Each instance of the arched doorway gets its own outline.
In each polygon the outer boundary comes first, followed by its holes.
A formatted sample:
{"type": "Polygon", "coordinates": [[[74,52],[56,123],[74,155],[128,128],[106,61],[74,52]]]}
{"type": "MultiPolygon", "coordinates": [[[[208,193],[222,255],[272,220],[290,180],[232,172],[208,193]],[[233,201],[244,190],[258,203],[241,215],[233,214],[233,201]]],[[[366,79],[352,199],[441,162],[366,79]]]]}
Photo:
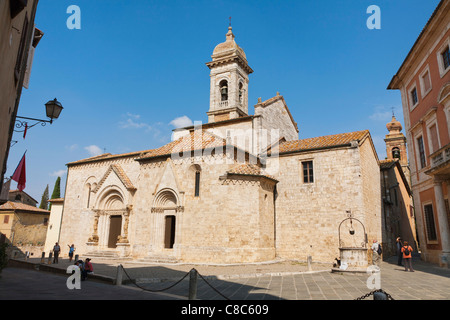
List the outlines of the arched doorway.
{"type": "Polygon", "coordinates": [[[113,249],[117,248],[118,244],[124,244],[128,243],[128,233],[129,211],[125,205],[123,196],[121,192],[115,188],[111,188],[103,193],[96,204],[94,211],[96,213],[94,217],[93,236],[87,241],[92,245],[96,245],[100,249],[113,249]]]}
{"type": "Polygon", "coordinates": [[[151,242],[152,242],[153,251],[160,252],[165,252],[170,255],[173,255],[167,250],[172,250],[176,245],[178,240],[177,235],[178,216],[179,208],[179,200],[177,194],[171,189],[163,189],[157,193],[154,200],[152,209],[154,225],[154,231],[151,242]]]}
{"type": "Polygon", "coordinates": [[[109,224],[110,224],[109,230],[108,243],[108,248],[116,248],[117,246],[118,239],[121,234],[122,224],[122,216],[120,215],[111,215],[109,224]]]}
{"type": "Polygon", "coordinates": [[[175,245],[175,240],[176,216],[172,215],[166,215],[165,218],[165,227],[164,248],[167,249],[173,249],[174,243],[175,245]]]}

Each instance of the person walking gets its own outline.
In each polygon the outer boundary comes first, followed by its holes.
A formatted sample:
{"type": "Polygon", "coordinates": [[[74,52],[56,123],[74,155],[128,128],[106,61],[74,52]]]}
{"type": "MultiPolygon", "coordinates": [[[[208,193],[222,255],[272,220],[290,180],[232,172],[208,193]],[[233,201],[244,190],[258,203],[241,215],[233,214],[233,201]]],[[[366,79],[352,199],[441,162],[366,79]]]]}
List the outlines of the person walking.
{"type": "Polygon", "coordinates": [[[397,251],[398,263],[397,261],[398,266],[403,266],[402,263],[402,261],[403,255],[401,250],[403,245],[402,246],[402,241],[400,237],[397,237],[396,242],[397,251]]]}
{"type": "Polygon", "coordinates": [[[414,272],[413,268],[412,267],[412,252],[413,250],[411,246],[409,246],[407,241],[404,241],[403,245],[401,250],[403,254],[403,262],[404,260],[405,271],[408,271],[408,267],[410,271],[410,272],[414,272]]]}
{"type": "Polygon", "coordinates": [[[52,262],[57,264],[59,262],[58,260],[59,254],[61,249],[58,243],[59,242],[56,242],[53,248],[54,257],[52,262]]]}

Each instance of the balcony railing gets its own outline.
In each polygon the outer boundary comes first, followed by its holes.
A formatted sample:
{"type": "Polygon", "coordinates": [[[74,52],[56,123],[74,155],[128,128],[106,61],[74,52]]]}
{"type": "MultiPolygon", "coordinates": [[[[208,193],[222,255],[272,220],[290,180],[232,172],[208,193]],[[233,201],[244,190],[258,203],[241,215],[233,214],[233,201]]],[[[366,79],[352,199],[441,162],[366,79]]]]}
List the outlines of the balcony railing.
{"type": "Polygon", "coordinates": [[[450,165],[450,144],[447,144],[447,145],[441,148],[435,152],[430,155],[431,163],[431,167],[429,171],[431,174],[434,169],[436,169],[442,166],[442,165],[447,163],[447,161],[450,165]]]}

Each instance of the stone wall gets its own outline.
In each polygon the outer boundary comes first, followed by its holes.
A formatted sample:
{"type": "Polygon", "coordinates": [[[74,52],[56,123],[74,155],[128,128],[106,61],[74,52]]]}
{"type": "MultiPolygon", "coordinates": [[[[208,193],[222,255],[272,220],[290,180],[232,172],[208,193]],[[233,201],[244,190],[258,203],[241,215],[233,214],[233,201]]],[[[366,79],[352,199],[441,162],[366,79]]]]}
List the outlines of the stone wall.
{"type": "Polygon", "coordinates": [[[111,173],[105,180],[103,176],[112,162],[108,161],[69,167],[68,179],[61,233],[61,241],[63,252],[69,250],[64,245],[74,243],[77,248],[77,253],[82,254],[90,251],[107,249],[107,239],[109,231],[108,210],[98,218],[98,243],[94,246],[86,244],[94,232],[94,225],[96,210],[105,210],[104,203],[109,203],[98,198],[108,196],[108,190],[116,190],[123,195],[123,206],[132,206],[129,217],[127,246],[129,255],[135,258],[142,258],[156,256],[164,256],[184,261],[222,263],[250,262],[272,260],[275,255],[274,243],[273,196],[274,181],[258,176],[238,176],[223,178],[224,174],[237,162],[222,155],[213,155],[173,160],[169,158],[158,158],[140,163],[131,159],[116,160],[114,164],[119,164],[137,190],[133,192],[126,191],[120,179],[111,173]],[[173,248],[166,248],[164,242],[166,229],[165,217],[169,215],[175,217],[175,243],[173,248]],[[89,180],[98,182],[104,180],[97,192],[91,194],[90,201],[92,205],[86,209],[85,183],[89,180]],[[200,171],[200,196],[195,196],[195,171],[200,171]]]}
{"type": "MultiPolygon", "coordinates": [[[[339,256],[339,223],[348,217],[350,211],[355,218],[361,220],[371,232],[375,232],[373,226],[377,225],[376,218],[380,216],[379,168],[373,152],[363,144],[361,147],[351,147],[328,149],[279,157],[279,172],[275,177],[280,181],[277,186],[278,196],[276,202],[276,243],[277,257],[288,259],[305,260],[311,255],[314,261],[331,262],[339,256]],[[314,171],[314,183],[303,183],[302,161],[313,161],[314,171]],[[371,177],[362,178],[362,174],[373,174],[371,177]]],[[[349,246],[360,246],[365,237],[362,231],[357,229],[354,238],[348,240],[349,246]]]]}

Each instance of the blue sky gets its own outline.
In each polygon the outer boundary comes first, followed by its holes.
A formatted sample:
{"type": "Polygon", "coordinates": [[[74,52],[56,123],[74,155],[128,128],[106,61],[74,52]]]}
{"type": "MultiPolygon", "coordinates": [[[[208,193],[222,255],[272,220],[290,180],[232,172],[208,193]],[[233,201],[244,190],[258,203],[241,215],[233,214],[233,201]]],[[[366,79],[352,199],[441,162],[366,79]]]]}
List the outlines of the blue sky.
{"type": "Polygon", "coordinates": [[[96,152],[120,153],[152,149],[169,142],[177,117],[206,123],[209,106],[209,70],[206,66],[216,45],[224,41],[230,15],[236,42],[244,49],[254,73],[250,75],[249,92],[249,113],[253,114],[258,97],[265,100],[275,96],[278,91],[283,95],[294,118],[298,122],[301,139],[318,136],[369,129],[381,160],[385,158],[384,137],[387,132],[385,125],[390,120],[393,107],[398,120],[403,121],[400,92],[385,90],[437,5],[439,0],[344,0],[339,1],[293,0],[188,1],[160,0],[110,1],[64,0],[56,1],[40,0],[35,25],[45,33],[36,50],[29,89],[23,91],[18,116],[45,118],[44,103],[56,97],[65,106],[60,119],[45,127],[37,126],[29,130],[25,141],[20,133],[13,136],[17,143],[10,149],[7,176],[11,176],[23,154],[27,149],[27,192],[39,201],[47,183],[51,194],[56,177],[61,174],[63,191],[66,178],[66,163],[89,157],[96,152]],[[69,30],[66,25],[69,5],[77,5],[81,10],[81,30],[69,30]],[[370,15],[365,12],[370,5],[377,5],[381,10],[381,29],[369,30],[365,24],[370,15]]]}

